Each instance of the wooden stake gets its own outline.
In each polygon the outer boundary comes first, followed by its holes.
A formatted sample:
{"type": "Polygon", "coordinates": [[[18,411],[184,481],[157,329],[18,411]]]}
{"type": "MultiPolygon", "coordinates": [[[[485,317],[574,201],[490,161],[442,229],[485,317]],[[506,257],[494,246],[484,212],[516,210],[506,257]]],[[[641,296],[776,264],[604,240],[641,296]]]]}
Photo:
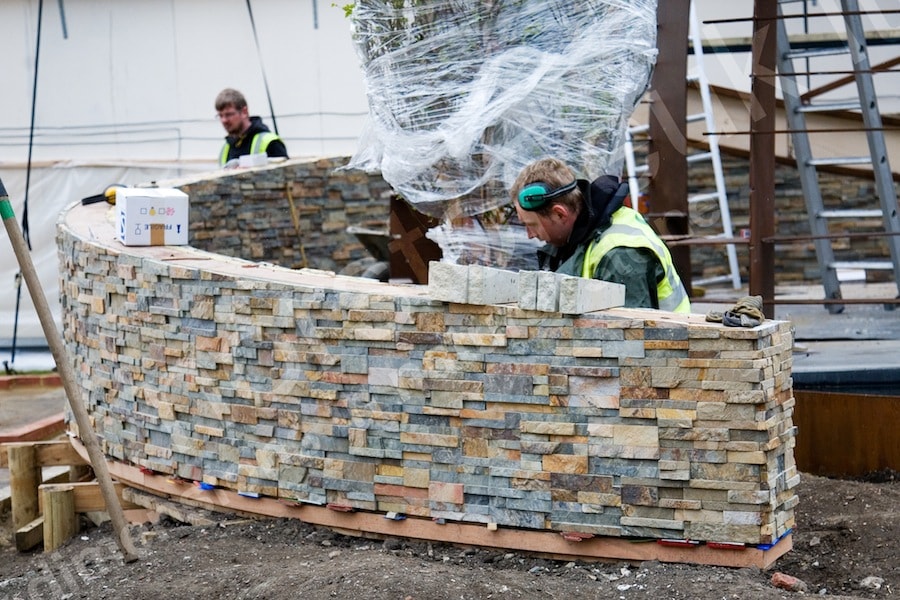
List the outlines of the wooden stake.
{"type": "Polygon", "coordinates": [[[42,478],[42,469],[36,460],[34,447],[30,444],[6,444],[10,474],[10,496],[13,528],[18,529],[34,520],[39,514],[38,488],[42,478]]]}
{"type": "Polygon", "coordinates": [[[16,530],[15,537],[15,543],[17,551],[22,552],[28,552],[43,542],[43,516],[40,516],[24,526],[16,530]]]}
{"type": "Polygon", "coordinates": [[[74,487],[70,484],[59,484],[42,486],[41,490],[44,512],[43,536],[44,552],[50,552],[60,547],[78,532],[78,524],[75,509],[75,500],[74,487]]]}
{"type": "Polygon", "coordinates": [[[62,337],[57,328],[29,253],[29,249],[16,220],[5,188],[0,180],[0,216],[4,223],[41,324],[60,376],[83,443],[88,452],[89,458],[106,501],[106,505],[125,563],[138,560],[138,552],[129,534],[127,522],[115,491],[105,458],[93,430],[88,413],[81,399],[72,366],[67,357],[62,337]]]}

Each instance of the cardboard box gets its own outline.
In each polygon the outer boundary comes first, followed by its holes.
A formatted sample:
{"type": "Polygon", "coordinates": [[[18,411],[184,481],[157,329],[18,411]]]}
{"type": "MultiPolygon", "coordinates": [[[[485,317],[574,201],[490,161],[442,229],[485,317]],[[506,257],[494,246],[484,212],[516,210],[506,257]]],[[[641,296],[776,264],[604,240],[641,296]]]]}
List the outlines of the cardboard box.
{"type": "Polygon", "coordinates": [[[116,208],[118,228],[118,238],[123,244],[131,246],[162,245],[188,245],[189,196],[180,190],[172,188],[120,188],[116,194],[116,208]]]}

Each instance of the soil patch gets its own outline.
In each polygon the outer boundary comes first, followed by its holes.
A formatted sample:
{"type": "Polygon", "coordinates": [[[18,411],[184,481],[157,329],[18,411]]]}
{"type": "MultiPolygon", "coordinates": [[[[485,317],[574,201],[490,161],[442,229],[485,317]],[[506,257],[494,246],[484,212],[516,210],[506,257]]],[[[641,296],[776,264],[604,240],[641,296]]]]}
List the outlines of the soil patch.
{"type": "Polygon", "coordinates": [[[135,529],[134,534],[141,555],[139,561],[123,563],[108,525],[88,528],[55,553],[18,553],[13,546],[8,514],[3,516],[0,555],[0,599],[121,599],[142,600],[214,598],[221,599],[388,599],[409,600],[647,598],[775,599],[800,595],[772,584],[773,575],[780,572],[800,580],[796,588],[826,598],[884,598],[896,596],[900,575],[900,482],[888,472],[868,481],[835,480],[808,475],[802,477],[793,549],[767,571],[664,563],[598,563],[554,561],[522,553],[403,540],[358,538],[291,520],[242,520],[230,515],[217,515],[222,520],[211,526],[186,526],[167,519],[135,529]]]}

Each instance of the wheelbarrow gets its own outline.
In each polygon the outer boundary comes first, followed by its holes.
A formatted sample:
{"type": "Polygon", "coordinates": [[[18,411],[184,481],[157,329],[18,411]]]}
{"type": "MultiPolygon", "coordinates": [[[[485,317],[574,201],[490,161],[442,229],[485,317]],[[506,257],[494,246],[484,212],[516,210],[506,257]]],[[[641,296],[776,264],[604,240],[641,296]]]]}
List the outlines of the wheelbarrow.
{"type": "Polygon", "coordinates": [[[390,256],[389,243],[391,239],[390,233],[386,228],[382,229],[364,226],[348,226],[344,231],[355,236],[369,253],[372,256],[351,262],[345,268],[341,270],[341,274],[357,276],[387,282],[390,276],[390,256]]]}

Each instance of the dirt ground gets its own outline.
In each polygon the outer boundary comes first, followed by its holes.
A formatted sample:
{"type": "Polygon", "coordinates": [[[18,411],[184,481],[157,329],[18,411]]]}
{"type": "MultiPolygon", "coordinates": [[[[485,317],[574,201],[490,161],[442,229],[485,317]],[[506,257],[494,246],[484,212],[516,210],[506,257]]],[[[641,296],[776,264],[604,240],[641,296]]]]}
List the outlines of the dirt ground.
{"type": "Polygon", "coordinates": [[[18,553],[14,547],[8,514],[3,516],[0,546],[0,599],[123,599],[142,600],[214,598],[221,599],[393,599],[402,600],[461,599],[579,599],[583,598],[762,599],[787,598],[804,594],[833,598],[890,598],[900,593],[900,484],[894,471],[860,481],[835,480],[805,474],[799,487],[800,501],[793,549],[768,570],[657,563],[592,563],[553,561],[531,555],[395,539],[370,539],[350,537],[295,521],[275,520],[249,521],[222,514],[215,526],[189,526],[167,519],[137,527],[132,531],[141,558],[124,564],[108,525],[87,528],[56,552],[18,553]],[[794,592],[772,584],[776,572],[800,579],[794,592]]]}

